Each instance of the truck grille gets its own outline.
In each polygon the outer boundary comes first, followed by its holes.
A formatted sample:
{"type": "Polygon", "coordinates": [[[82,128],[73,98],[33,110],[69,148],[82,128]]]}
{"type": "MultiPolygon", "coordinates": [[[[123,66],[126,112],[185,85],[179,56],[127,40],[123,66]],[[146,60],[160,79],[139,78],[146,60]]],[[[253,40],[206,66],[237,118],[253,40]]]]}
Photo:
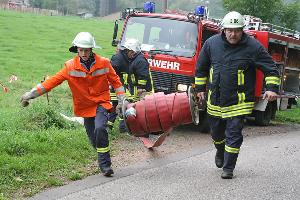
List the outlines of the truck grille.
{"type": "Polygon", "coordinates": [[[191,85],[192,80],[193,82],[193,77],[188,76],[184,75],[179,75],[170,73],[154,71],[151,71],[155,92],[163,92],[166,94],[172,93],[176,92],[176,85],[180,83],[181,84],[191,85]]]}

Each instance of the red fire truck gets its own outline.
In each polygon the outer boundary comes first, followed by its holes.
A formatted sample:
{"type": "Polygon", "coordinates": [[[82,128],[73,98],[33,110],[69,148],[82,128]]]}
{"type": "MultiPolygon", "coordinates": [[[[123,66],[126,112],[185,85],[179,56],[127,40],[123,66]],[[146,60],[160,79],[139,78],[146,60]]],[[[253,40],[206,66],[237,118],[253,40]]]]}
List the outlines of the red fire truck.
{"type": "MultiPolygon", "coordinates": [[[[200,6],[195,9],[195,13],[181,14],[174,12],[164,13],[160,14],[151,12],[155,9],[145,8],[143,13],[141,10],[127,9],[123,15],[125,19],[120,40],[117,40],[118,25],[118,21],[115,22],[115,27],[112,45],[120,47],[127,38],[137,38],[142,44],[142,50],[150,65],[154,86],[156,92],[172,93],[178,91],[187,91],[189,86],[193,86],[196,64],[201,48],[205,41],[210,37],[220,32],[219,20],[207,17],[207,8],[200,6]]],[[[256,89],[255,94],[257,101],[253,114],[256,124],[261,125],[268,125],[271,119],[273,119],[277,110],[283,110],[291,107],[299,95],[300,47],[299,32],[270,24],[264,23],[259,19],[251,16],[245,16],[246,26],[245,31],[263,44],[273,58],[280,70],[281,78],[280,96],[277,101],[268,103],[261,98],[264,91],[264,81],[262,72],[258,70],[256,78],[256,89]]],[[[205,111],[199,111],[200,122],[205,119],[205,111]]]]}

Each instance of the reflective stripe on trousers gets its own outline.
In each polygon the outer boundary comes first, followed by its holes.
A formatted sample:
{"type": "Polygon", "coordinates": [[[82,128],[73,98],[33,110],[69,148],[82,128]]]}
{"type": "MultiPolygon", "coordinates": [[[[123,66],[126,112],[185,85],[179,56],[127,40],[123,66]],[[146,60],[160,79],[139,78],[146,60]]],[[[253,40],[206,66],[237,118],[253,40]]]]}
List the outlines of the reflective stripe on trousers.
{"type": "Polygon", "coordinates": [[[244,116],[232,117],[233,118],[224,119],[216,118],[209,116],[208,118],[210,127],[211,129],[211,135],[215,145],[217,149],[222,148],[224,148],[224,162],[223,169],[229,171],[233,171],[235,167],[240,148],[242,144],[243,140],[242,130],[244,125],[244,116]],[[225,140],[225,143],[221,142],[225,140]]]}

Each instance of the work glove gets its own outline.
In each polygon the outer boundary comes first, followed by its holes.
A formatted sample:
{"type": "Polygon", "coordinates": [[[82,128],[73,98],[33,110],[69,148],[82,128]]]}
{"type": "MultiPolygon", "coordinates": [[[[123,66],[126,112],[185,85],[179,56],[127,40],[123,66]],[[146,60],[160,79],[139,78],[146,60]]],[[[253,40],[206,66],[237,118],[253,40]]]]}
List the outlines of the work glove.
{"type": "Polygon", "coordinates": [[[144,89],[137,89],[137,94],[141,100],[143,98],[147,95],[147,91],[144,89]]]}
{"type": "Polygon", "coordinates": [[[122,107],[123,107],[123,103],[125,96],[126,95],[119,95],[117,96],[118,100],[118,103],[116,107],[116,112],[120,118],[123,118],[122,107]]]}
{"type": "Polygon", "coordinates": [[[27,92],[23,94],[20,101],[22,106],[25,107],[29,105],[29,101],[30,99],[34,99],[35,98],[35,94],[34,96],[33,92],[29,91],[31,92],[27,92]]]}
{"type": "Polygon", "coordinates": [[[116,107],[116,112],[120,118],[123,118],[122,109],[123,103],[118,103],[116,107]]]}

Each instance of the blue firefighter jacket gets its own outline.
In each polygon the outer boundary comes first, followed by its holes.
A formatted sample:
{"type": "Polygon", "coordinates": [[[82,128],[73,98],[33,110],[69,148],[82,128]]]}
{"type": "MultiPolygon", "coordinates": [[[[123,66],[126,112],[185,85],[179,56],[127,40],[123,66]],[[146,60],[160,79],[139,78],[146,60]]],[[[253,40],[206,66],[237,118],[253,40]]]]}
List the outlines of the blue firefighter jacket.
{"type": "Polygon", "coordinates": [[[207,105],[207,113],[213,116],[222,118],[226,118],[243,115],[251,114],[254,107],[254,103],[255,99],[254,94],[256,79],[256,69],[260,68],[263,72],[265,76],[265,82],[266,90],[276,92],[278,92],[280,81],[278,69],[271,57],[264,48],[258,41],[247,34],[243,33],[241,41],[234,46],[227,41],[224,33],[220,33],[208,39],[205,43],[200,53],[197,63],[196,75],[195,80],[196,92],[204,92],[208,88],[207,105]]]}
{"type": "Polygon", "coordinates": [[[150,73],[149,64],[145,57],[144,57],[142,53],[138,53],[134,58],[130,59],[128,57],[124,52],[124,51],[121,50],[111,58],[111,63],[116,72],[119,76],[124,86],[127,90],[127,96],[131,95],[134,98],[138,98],[137,95],[137,89],[144,89],[148,92],[151,92],[153,87],[152,86],[151,74],[150,73]],[[129,92],[131,94],[128,94],[128,90],[129,92]]]}

